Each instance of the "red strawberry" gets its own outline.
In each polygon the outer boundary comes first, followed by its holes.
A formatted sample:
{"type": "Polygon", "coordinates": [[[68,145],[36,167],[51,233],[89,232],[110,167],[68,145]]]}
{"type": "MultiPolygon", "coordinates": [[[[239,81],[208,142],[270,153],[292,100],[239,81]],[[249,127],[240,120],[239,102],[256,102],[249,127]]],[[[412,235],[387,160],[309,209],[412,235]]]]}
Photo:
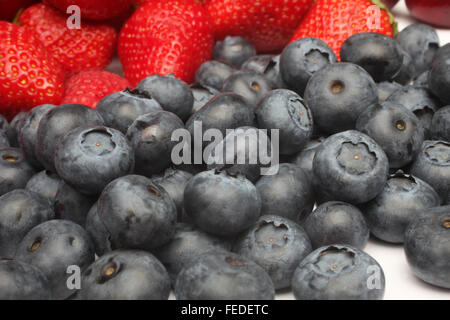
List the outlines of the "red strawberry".
{"type": "Polygon", "coordinates": [[[60,104],[75,103],[83,104],[95,108],[99,101],[106,96],[112,93],[124,90],[127,87],[129,87],[129,82],[117,75],[104,71],[84,71],[69,78],[66,82],[65,96],[60,104]]]}
{"type": "Polygon", "coordinates": [[[69,29],[67,26],[67,16],[52,7],[42,4],[36,4],[25,10],[19,17],[19,22],[46,46],[52,53],[55,58],[60,61],[69,74],[89,69],[103,69],[112,59],[114,52],[117,38],[117,34],[113,27],[106,24],[102,24],[82,22],[81,29],[69,29]]]}
{"type": "Polygon", "coordinates": [[[127,10],[131,5],[133,1],[131,0],[45,0],[45,2],[50,4],[57,8],[63,12],[66,13],[67,8],[72,5],[77,5],[81,10],[81,15],[82,19],[99,20],[103,20],[112,18],[127,10]]]}
{"type": "Polygon", "coordinates": [[[282,50],[292,36],[307,11],[314,0],[262,0],[254,1],[232,0],[206,0],[205,7],[211,18],[215,36],[217,40],[221,40],[228,35],[241,36],[251,41],[255,46],[259,52],[272,52],[282,50]]]}
{"type": "Polygon", "coordinates": [[[450,1],[436,0],[406,0],[406,4],[412,15],[417,18],[421,20],[437,26],[450,27],[450,1]]]}
{"type": "Polygon", "coordinates": [[[32,4],[37,2],[37,0],[13,0],[15,1],[7,0],[0,0],[0,20],[2,20],[11,21],[21,9],[24,9],[32,4]]]}
{"type": "Polygon", "coordinates": [[[339,54],[342,43],[349,37],[354,34],[364,32],[377,32],[392,37],[397,31],[397,27],[393,17],[383,3],[378,0],[316,0],[313,5],[298,28],[291,40],[291,42],[304,37],[314,37],[319,38],[327,43],[334,51],[339,59],[339,54]]]}
{"type": "Polygon", "coordinates": [[[134,87],[145,77],[154,74],[166,75],[172,73],[178,78],[186,82],[192,82],[197,68],[211,57],[214,43],[210,25],[205,11],[201,5],[192,0],[152,0],[138,9],[124,26],[120,34],[118,50],[124,69],[125,76],[134,87]]]}
{"type": "Polygon", "coordinates": [[[35,106],[43,104],[58,104],[62,97],[64,89],[63,84],[63,72],[59,63],[53,58],[45,47],[25,30],[21,27],[7,22],[0,21],[0,113],[10,119],[16,114],[21,111],[28,110],[35,106]]]}

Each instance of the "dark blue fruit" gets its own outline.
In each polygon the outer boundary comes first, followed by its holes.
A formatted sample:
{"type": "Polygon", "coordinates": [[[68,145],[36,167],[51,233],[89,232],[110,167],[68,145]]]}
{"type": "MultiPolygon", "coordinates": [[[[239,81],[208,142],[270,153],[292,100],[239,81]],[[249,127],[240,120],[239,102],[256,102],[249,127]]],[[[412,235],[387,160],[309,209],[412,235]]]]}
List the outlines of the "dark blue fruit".
{"type": "Polygon", "coordinates": [[[2,115],[0,113],[0,131],[2,131],[7,132],[9,128],[9,124],[7,119],[2,115]]]}
{"type": "Polygon", "coordinates": [[[423,212],[432,207],[439,206],[441,201],[438,195],[431,186],[419,178],[399,172],[390,176],[384,189],[377,197],[363,206],[363,210],[368,224],[372,234],[381,240],[392,243],[403,243],[404,239],[405,230],[409,223],[413,221],[423,212]]]}
{"type": "Polygon", "coordinates": [[[50,171],[44,170],[38,173],[37,173],[30,178],[26,185],[25,189],[39,194],[45,198],[53,205],[53,203],[59,188],[62,181],[60,177],[56,174],[50,171]]]}
{"type": "Polygon", "coordinates": [[[365,247],[369,239],[370,232],[364,217],[361,211],[353,205],[344,202],[334,201],[324,203],[319,206],[310,214],[302,225],[309,237],[314,249],[324,246],[338,243],[352,246],[361,250],[365,247]]]}
{"type": "Polygon", "coordinates": [[[83,272],[81,282],[81,290],[77,291],[76,298],[80,300],[167,300],[170,292],[170,279],[163,265],[150,253],[142,251],[134,251],[118,250],[109,253],[101,257],[91,265],[83,272]]]}
{"type": "Polygon", "coordinates": [[[191,86],[191,90],[193,94],[194,98],[194,102],[191,114],[193,114],[198,111],[208,102],[221,92],[220,91],[211,87],[195,84],[191,86]]]}
{"type": "Polygon", "coordinates": [[[210,60],[203,63],[198,69],[195,75],[195,82],[200,85],[205,86],[211,87],[218,90],[221,90],[223,86],[225,81],[234,73],[238,71],[234,66],[228,64],[228,63],[221,61],[210,60]]]}
{"type": "Polygon", "coordinates": [[[214,47],[213,54],[213,59],[226,61],[240,68],[242,64],[251,57],[256,55],[256,50],[252,43],[244,38],[237,36],[227,36],[224,40],[216,42],[214,47]]]}
{"type": "Polygon", "coordinates": [[[450,86],[450,49],[448,53],[437,59],[429,74],[429,87],[432,92],[439,98],[444,105],[450,104],[450,92],[448,89],[450,86]]]}
{"type": "Polygon", "coordinates": [[[393,77],[393,81],[394,81],[402,85],[406,85],[411,83],[412,80],[416,77],[417,73],[411,57],[404,49],[400,48],[400,51],[402,55],[402,65],[398,73],[393,77]]]}
{"type": "Polygon", "coordinates": [[[296,270],[292,282],[292,286],[295,298],[299,300],[380,300],[383,298],[385,289],[385,279],[383,271],[377,261],[367,254],[351,246],[335,244],[337,245],[325,246],[315,250],[302,261],[296,270]]]}
{"type": "Polygon", "coordinates": [[[318,149],[314,158],[313,165],[314,175],[317,180],[315,186],[326,194],[330,195],[332,200],[338,200],[355,204],[366,202],[376,197],[383,189],[386,182],[389,170],[389,166],[387,157],[385,153],[375,141],[366,135],[357,131],[348,131],[329,136],[321,145],[318,149]]]}
{"type": "Polygon", "coordinates": [[[379,102],[381,103],[385,101],[388,97],[403,86],[398,83],[385,81],[383,82],[377,83],[378,93],[379,102]]]}
{"type": "Polygon", "coordinates": [[[413,84],[415,86],[419,86],[428,88],[428,82],[429,74],[429,70],[427,70],[414,79],[413,84]]]}
{"type": "Polygon", "coordinates": [[[312,250],[311,244],[307,234],[300,226],[291,220],[283,217],[272,215],[263,215],[259,219],[250,229],[237,239],[233,247],[234,252],[255,262],[259,265],[268,273],[272,280],[275,289],[281,289],[290,287],[293,274],[298,265],[312,250]]]}
{"type": "Polygon", "coordinates": [[[432,121],[431,130],[433,139],[441,140],[450,141],[450,105],[439,109],[434,115],[432,121]]]}
{"type": "Polygon", "coordinates": [[[0,195],[4,194],[15,189],[20,189],[25,187],[28,181],[35,173],[34,169],[26,162],[23,152],[19,149],[13,148],[5,148],[0,150],[0,195]]]}
{"type": "Polygon", "coordinates": [[[272,88],[286,88],[287,86],[284,82],[281,76],[280,69],[280,61],[281,55],[258,55],[250,58],[244,62],[242,66],[242,70],[252,70],[259,73],[264,74],[266,78],[271,82],[272,88]]]}
{"type": "Polygon", "coordinates": [[[330,133],[335,133],[354,128],[357,119],[361,112],[370,106],[378,102],[378,93],[376,84],[368,73],[362,68],[356,65],[348,63],[338,63],[328,65],[314,74],[309,81],[305,91],[305,100],[312,112],[314,118],[314,122],[322,131],[330,133]]]}
{"type": "Polygon", "coordinates": [[[175,286],[175,295],[178,300],[273,300],[275,296],[275,291],[271,279],[264,269],[251,260],[230,252],[218,251],[213,251],[204,254],[183,269],[177,278],[175,286]]]}
{"type": "Polygon", "coordinates": [[[0,148],[9,148],[10,146],[9,140],[6,132],[2,130],[0,130],[0,148]]]}
{"type": "Polygon", "coordinates": [[[27,114],[26,112],[20,112],[13,118],[9,124],[7,131],[7,133],[11,147],[19,147],[18,136],[19,133],[22,125],[22,123],[25,118],[27,114]]]}

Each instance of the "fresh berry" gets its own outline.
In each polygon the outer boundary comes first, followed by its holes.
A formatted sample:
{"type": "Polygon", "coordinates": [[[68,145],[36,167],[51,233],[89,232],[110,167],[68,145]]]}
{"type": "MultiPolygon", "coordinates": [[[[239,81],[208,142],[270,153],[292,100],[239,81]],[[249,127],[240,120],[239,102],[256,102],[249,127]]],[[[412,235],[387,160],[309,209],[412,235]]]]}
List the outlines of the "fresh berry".
{"type": "Polygon", "coordinates": [[[287,88],[287,86],[284,82],[281,75],[280,70],[280,63],[281,55],[274,55],[266,54],[264,55],[258,55],[251,57],[243,63],[241,69],[244,70],[250,70],[258,72],[265,75],[266,78],[271,82],[272,88],[287,88]]]}
{"type": "Polygon", "coordinates": [[[403,86],[396,82],[392,82],[384,81],[386,82],[381,82],[377,83],[378,94],[379,102],[381,103],[388,99],[390,95],[391,95],[396,91],[402,88],[402,87],[403,86]]]}
{"type": "Polygon", "coordinates": [[[450,4],[448,1],[436,0],[406,0],[406,4],[412,15],[417,18],[430,24],[445,27],[450,27],[450,4]]]}
{"type": "Polygon", "coordinates": [[[241,67],[242,64],[249,58],[256,55],[256,50],[252,44],[244,38],[240,37],[227,36],[223,41],[217,41],[215,44],[213,54],[213,59],[218,60],[223,60],[228,62],[237,67],[241,67]]]}
{"type": "Polygon", "coordinates": [[[193,0],[155,0],[147,3],[138,9],[127,22],[121,30],[119,41],[118,52],[124,68],[125,76],[130,82],[132,86],[136,86],[143,78],[154,74],[167,75],[173,73],[176,77],[189,83],[193,82],[196,70],[204,62],[210,59],[214,44],[211,28],[206,12],[202,6],[193,0]]]}
{"type": "Polygon", "coordinates": [[[450,105],[440,108],[434,115],[432,121],[431,129],[432,133],[432,138],[440,140],[450,141],[450,105]]]}
{"type": "Polygon", "coordinates": [[[34,169],[26,162],[25,158],[21,149],[11,148],[0,149],[0,196],[13,190],[18,189],[25,188],[28,181],[35,173],[34,169]]]}
{"type": "Polygon", "coordinates": [[[66,85],[65,94],[60,104],[66,104],[73,103],[86,105],[92,108],[96,108],[98,102],[108,95],[123,90],[129,86],[129,82],[126,80],[115,74],[110,73],[106,71],[83,71],[73,76],[66,81],[66,85]]]}
{"type": "Polygon", "coordinates": [[[11,146],[14,147],[19,147],[18,137],[20,133],[21,127],[22,129],[22,124],[27,115],[27,112],[21,112],[17,114],[16,114],[9,124],[6,128],[6,132],[11,146]]]}
{"type": "Polygon", "coordinates": [[[43,170],[30,178],[26,185],[25,189],[39,194],[44,197],[52,204],[58,191],[59,186],[61,181],[62,181],[58,175],[54,173],[49,171],[43,170]]]}
{"type": "Polygon", "coordinates": [[[42,42],[55,59],[59,61],[69,74],[89,69],[102,69],[108,65],[114,55],[117,36],[116,31],[110,26],[106,24],[95,24],[83,21],[80,29],[71,29],[67,27],[67,16],[52,7],[41,4],[36,4],[26,10],[20,15],[18,20],[24,28],[42,42]]]}
{"type": "Polygon", "coordinates": [[[207,86],[205,86],[201,85],[195,84],[191,86],[191,90],[194,98],[194,102],[192,110],[191,109],[191,114],[192,114],[200,110],[203,106],[217,95],[220,93],[217,89],[207,86]]]}
{"type": "Polygon", "coordinates": [[[221,90],[225,81],[234,73],[238,71],[233,67],[233,66],[223,61],[210,60],[202,64],[198,69],[195,76],[195,82],[200,85],[205,86],[211,87],[218,90],[221,90]]]}
{"type": "Polygon", "coordinates": [[[443,53],[441,57],[435,61],[429,75],[429,87],[432,92],[445,104],[450,104],[450,92],[448,89],[450,86],[450,49],[447,54],[443,53]]]}
{"type": "Polygon", "coordinates": [[[256,48],[258,52],[274,52],[279,51],[286,45],[305,14],[313,2],[312,0],[269,0],[251,1],[229,0],[206,0],[205,7],[210,17],[216,39],[221,40],[228,36],[240,36],[249,40],[256,48]]]}

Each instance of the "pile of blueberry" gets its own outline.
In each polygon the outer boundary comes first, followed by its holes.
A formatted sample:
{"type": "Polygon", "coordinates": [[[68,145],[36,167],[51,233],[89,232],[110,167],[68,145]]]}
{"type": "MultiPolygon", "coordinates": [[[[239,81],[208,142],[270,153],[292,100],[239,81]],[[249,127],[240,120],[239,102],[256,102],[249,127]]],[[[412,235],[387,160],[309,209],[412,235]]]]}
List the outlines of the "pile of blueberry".
{"type": "MultiPolygon", "coordinates": [[[[2,117],[0,122],[0,299],[167,299],[172,289],[177,299],[274,299],[276,290],[292,288],[296,299],[383,299],[385,279],[381,265],[363,251],[371,235],[388,243],[403,244],[409,264],[417,277],[433,285],[450,289],[450,44],[441,47],[435,30],[425,25],[411,25],[393,39],[373,32],[353,35],[342,46],[340,63],[333,51],[318,38],[304,38],[289,44],[280,55],[257,55],[250,42],[238,37],[230,37],[216,44],[214,59],[203,64],[196,73],[196,83],[190,86],[171,76],[148,76],[133,90],[114,93],[104,98],[95,109],[73,104],[60,106],[44,105],[17,115],[10,124],[2,117]],[[222,146],[233,137],[227,136],[227,129],[242,129],[232,156],[250,159],[262,136],[246,142],[245,131],[256,128],[267,129],[273,144],[275,139],[271,130],[278,130],[280,164],[276,166],[275,174],[261,175],[264,163],[173,163],[172,152],[177,144],[172,133],[183,128],[194,137],[196,123],[201,123],[203,132],[215,127],[224,134],[222,146]],[[80,270],[80,287],[68,286],[71,267],[80,270]]],[[[208,154],[207,146],[200,143],[200,152],[208,154]]]]}

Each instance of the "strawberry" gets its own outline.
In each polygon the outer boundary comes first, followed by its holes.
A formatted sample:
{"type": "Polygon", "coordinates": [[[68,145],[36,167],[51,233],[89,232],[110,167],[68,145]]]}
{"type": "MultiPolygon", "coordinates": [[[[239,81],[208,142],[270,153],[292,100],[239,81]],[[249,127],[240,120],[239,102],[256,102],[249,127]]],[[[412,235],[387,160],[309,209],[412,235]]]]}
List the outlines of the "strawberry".
{"type": "Polygon", "coordinates": [[[94,109],[99,101],[106,96],[112,93],[124,90],[125,88],[129,87],[129,82],[126,80],[115,74],[104,71],[84,71],[69,78],[66,82],[66,86],[65,95],[60,104],[75,103],[84,104],[94,109]]]}
{"type": "Polygon", "coordinates": [[[37,2],[37,0],[15,0],[13,1],[9,0],[0,0],[0,20],[3,20],[10,21],[16,16],[19,11],[37,2]]]}
{"type": "Polygon", "coordinates": [[[232,0],[206,0],[205,7],[211,19],[216,39],[221,40],[229,35],[237,36],[241,36],[252,42],[259,52],[270,52],[281,51],[291,38],[306,12],[312,4],[313,0],[260,0],[254,1],[232,0]]]}
{"type": "Polygon", "coordinates": [[[340,46],[346,39],[354,34],[364,32],[377,32],[392,37],[397,33],[397,25],[392,15],[388,10],[385,4],[378,0],[316,0],[313,5],[298,28],[291,40],[291,42],[304,37],[316,37],[326,42],[334,51],[339,59],[340,46]]]}
{"type": "Polygon", "coordinates": [[[55,60],[44,46],[21,27],[0,20],[0,113],[10,119],[19,112],[28,110],[38,105],[45,104],[58,104],[62,97],[64,89],[63,85],[63,71],[59,63],[55,60]]]}
{"type": "Polygon", "coordinates": [[[52,7],[42,4],[37,4],[28,8],[19,16],[18,20],[21,25],[28,30],[48,48],[56,59],[60,62],[69,74],[89,69],[103,69],[111,60],[114,54],[115,46],[117,38],[117,34],[113,27],[105,24],[82,22],[81,29],[69,29],[67,26],[67,16],[52,7]]]}
{"type": "Polygon", "coordinates": [[[202,6],[193,0],[152,0],[139,8],[126,23],[122,29],[119,38],[118,52],[124,69],[125,76],[134,87],[145,77],[154,74],[167,75],[172,73],[178,78],[189,83],[193,81],[197,68],[211,57],[214,44],[213,36],[207,15],[202,6]]]}
{"type": "Polygon", "coordinates": [[[406,0],[406,4],[412,15],[417,18],[421,20],[437,26],[450,27],[450,1],[434,0],[406,0]]]}
{"type": "Polygon", "coordinates": [[[95,20],[104,20],[116,17],[117,16],[128,9],[131,5],[133,1],[131,0],[45,0],[45,4],[46,3],[50,4],[65,13],[68,7],[72,5],[77,5],[81,10],[81,15],[82,19],[95,20]]]}

